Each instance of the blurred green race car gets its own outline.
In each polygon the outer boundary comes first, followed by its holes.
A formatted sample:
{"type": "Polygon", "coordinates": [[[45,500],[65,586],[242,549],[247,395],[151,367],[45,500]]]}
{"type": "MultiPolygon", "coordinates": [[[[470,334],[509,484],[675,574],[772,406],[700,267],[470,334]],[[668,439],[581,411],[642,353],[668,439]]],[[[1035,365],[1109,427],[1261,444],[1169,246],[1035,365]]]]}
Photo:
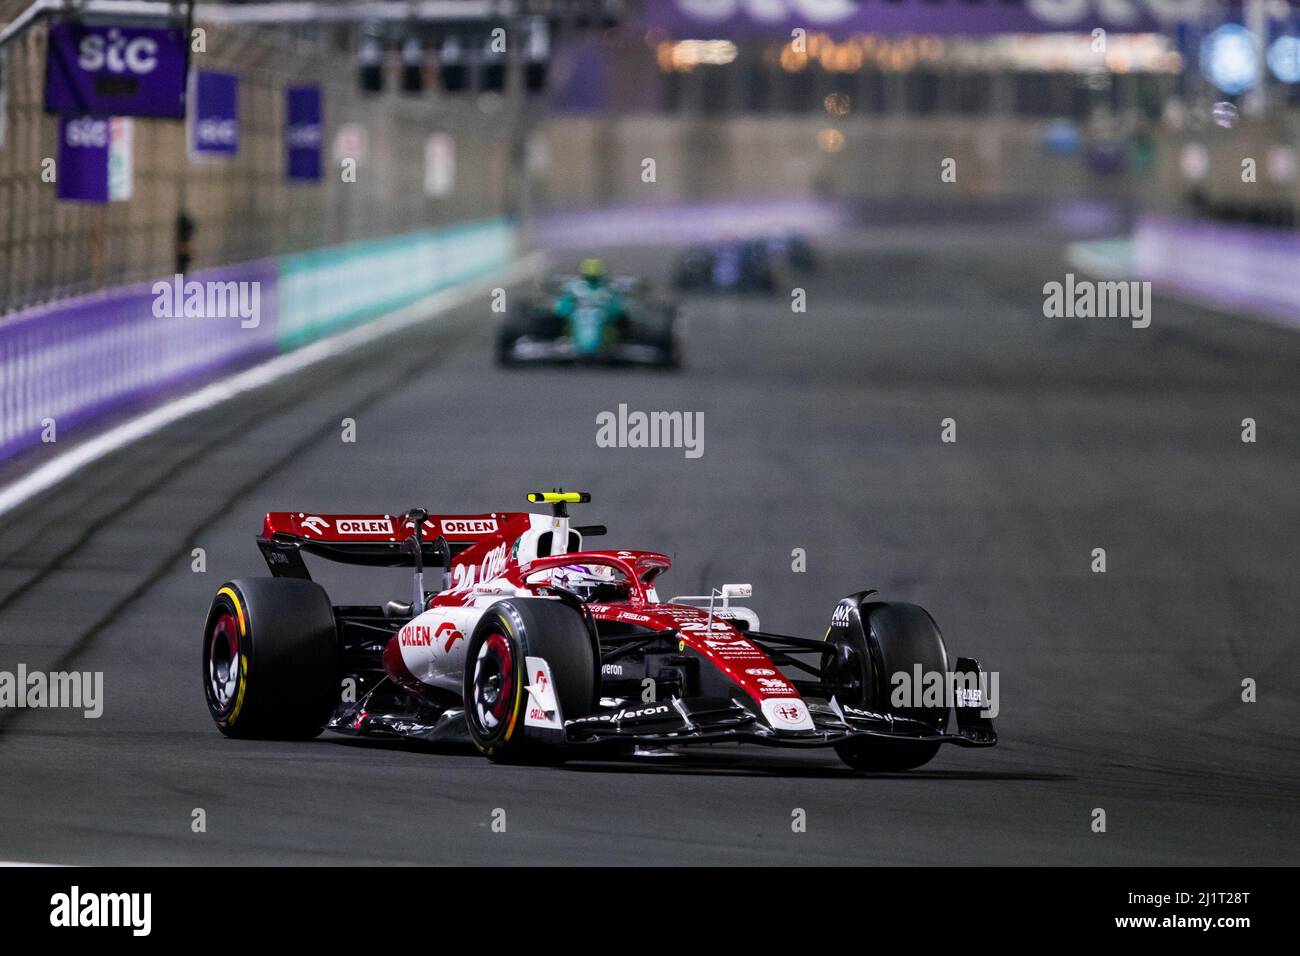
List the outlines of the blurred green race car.
{"type": "Polygon", "coordinates": [[[561,363],[628,364],[674,367],[679,364],[675,305],[652,299],[645,281],[630,277],[610,277],[600,259],[584,259],[578,276],[554,276],[539,295],[527,299],[508,313],[497,337],[497,360],[502,365],[561,363]]]}

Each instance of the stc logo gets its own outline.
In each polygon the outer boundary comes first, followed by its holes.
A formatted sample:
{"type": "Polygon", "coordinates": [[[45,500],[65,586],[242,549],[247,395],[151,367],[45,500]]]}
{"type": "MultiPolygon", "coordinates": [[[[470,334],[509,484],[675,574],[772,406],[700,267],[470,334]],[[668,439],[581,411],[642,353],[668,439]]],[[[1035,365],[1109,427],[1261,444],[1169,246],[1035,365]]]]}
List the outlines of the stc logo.
{"type": "Polygon", "coordinates": [[[157,67],[158,46],[155,40],[148,37],[125,38],[118,28],[110,28],[105,35],[90,34],[82,38],[79,47],[78,66],[84,71],[96,73],[106,71],[115,74],[131,73],[138,75],[147,75],[157,67]]]}
{"type": "Polygon", "coordinates": [[[238,123],[232,119],[205,119],[197,122],[196,127],[196,135],[199,142],[204,145],[213,146],[232,146],[236,144],[238,135],[238,123]]]}
{"type": "Polygon", "coordinates": [[[758,21],[778,22],[792,16],[802,17],[814,24],[831,24],[845,19],[856,13],[857,5],[851,0],[679,0],[679,6],[687,14],[701,19],[716,20],[726,19],[742,11],[758,21]]]}
{"type": "Polygon", "coordinates": [[[65,141],[68,146],[76,148],[102,148],[108,144],[109,138],[109,124],[107,119],[80,118],[68,121],[65,126],[65,141]]]}
{"type": "Polygon", "coordinates": [[[1204,16],[1208,0],[1028,0],[1028,10],[1037,18],[1051,25],[1074,25],[1094,14],[1115,25],[1134,24],[1139,18],[1148,13],[1165,22],[1204,16]]]}
{"type": "Polygon", "coordinates": [[[321,127],[317,124],[306,124],[289,127],[286,135],[289,146],[293,148],[316,148],[322,143],[322,134],[321,127]]]}
{"type": "MultiPolygon", "coordinates": [[[[1202,17],[1211,0],[1026,0],[1024,5],[1034,18],[1051,26],[1073,26],[1096,19],[1119,26],[1134,24],[1147,13],[1164,22],[1202,17]]],[[[678,0],[678,7],[685,15],[701,20],[722,21],[742,13],[757,22],[776,24],[794,19],[815,27],[829,26],[843,22],[859,12],[859,4],[853,0],[678,0]]],[[[912,6],[921,7],[921,0],[913,0],[912,6]]]]}

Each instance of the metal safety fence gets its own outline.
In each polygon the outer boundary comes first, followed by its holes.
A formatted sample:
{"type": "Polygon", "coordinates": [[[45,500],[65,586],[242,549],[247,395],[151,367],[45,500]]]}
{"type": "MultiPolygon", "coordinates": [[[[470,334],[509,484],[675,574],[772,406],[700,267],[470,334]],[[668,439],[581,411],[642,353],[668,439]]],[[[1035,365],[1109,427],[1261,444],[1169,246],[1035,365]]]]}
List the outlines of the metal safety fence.
{"type": "MultiPolygon", "coordinates": [[[[53,301],[187,271],[511,213],[518,188],[511,166],[520,153],[515,122],[520,105],[509,97],[404,96],[396,91],[370,96],[359,91],[347,32],[327,27],[248,27],[208,24],[197,20],[190,67],[237,74],[239,85],[239,151],[234,157],[198,162],[188,155],[186,122],[138,118],[133,121],[133,181],[130,199],[99,204],[59,201],[48,171],[58,153],[58,123],[42,106],[49,28],[37,25],[5,50],[3,67],[4,129],[0,136],[0,316],[53,301]],[[320,84],[324,106],[324,174],[318,183],[289,182],[285,174],[285,88],[302,83],[320,84]],[[429,191],[426,175],[426,148],[433,134],[444,134],[454,145],[454,187],[429,191]],[[344,159],[355,161],[351,181],[340,172],[344,159]]],[[[0,0],[0,24],[13,17],[26,3],[0,0]]]]}

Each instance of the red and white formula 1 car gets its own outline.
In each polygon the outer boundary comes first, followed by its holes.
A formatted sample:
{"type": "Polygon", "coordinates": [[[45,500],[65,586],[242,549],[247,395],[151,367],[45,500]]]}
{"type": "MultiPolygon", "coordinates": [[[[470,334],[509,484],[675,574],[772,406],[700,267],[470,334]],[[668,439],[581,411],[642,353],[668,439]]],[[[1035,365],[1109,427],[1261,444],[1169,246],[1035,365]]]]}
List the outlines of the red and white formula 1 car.
{"type": "Polygon", "coordinates": [[[591,500],[583,493],[548,492],[529,495],[530,502],[551,504],[551,513],[499,512],[470,515],[358,515],[268,514],[258,543],[274,577],[228,581],[215,595],[203,632],[203,680],[209,710],[220,731],[231,737],[312,738],[325,728],[358,736],[468,739],[493,760],[552,762],[580,753],[709,742],[744,741],[790,746],[831,746],[854,769],[905,770],[927,763],[943,743],[980,747],[995,744],[983,669],[975,659],[958,658],[952,673],[943,639],[928,613],[913,604],[883,602],[866,590],[840,600],[821,640],[764,633],[754,612],[732,602],[751,593],[748,585],[725,585],[708,596],[659,601],[655,585],[671,559],[654,551],[584,550],[584,539],[605,533],[604,527],[571,525],[567,505],[591,500]],[[385,606],[335,605],[308,573],[303,554],[351,564],[415,569],[410,603],[391,601],[385,606]],[[956,701],[945,695],[891,702],[892,675],[957,675],[956,701]],[[436,568],[440,589],[426,590],[425,575],[436,568]],[[949,733],[950,710],[955,710],[956,732],[949,733]]]}

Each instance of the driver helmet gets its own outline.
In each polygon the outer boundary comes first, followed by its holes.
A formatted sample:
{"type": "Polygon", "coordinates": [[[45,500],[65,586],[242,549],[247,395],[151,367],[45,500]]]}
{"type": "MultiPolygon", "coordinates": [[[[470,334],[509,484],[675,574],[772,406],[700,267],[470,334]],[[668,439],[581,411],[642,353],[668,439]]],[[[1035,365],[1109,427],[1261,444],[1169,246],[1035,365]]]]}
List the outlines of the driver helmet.
{"type": "Polygon", "coordinates": [[[589,285],[598,286],[606,280],[606,268],[603,260],[596,258],[586,258],[580,264],[580,275],[589,285]]]}
{"type": "Polygon", "coordinates": [[[614,568],[603,565],[585,565],[575,564],[555,569],[551,579],[553,585],[572,592],[584,601],[590,600],[603,587],[608,595],[611,588],[618,588],[620,580],[614,568]]]}

